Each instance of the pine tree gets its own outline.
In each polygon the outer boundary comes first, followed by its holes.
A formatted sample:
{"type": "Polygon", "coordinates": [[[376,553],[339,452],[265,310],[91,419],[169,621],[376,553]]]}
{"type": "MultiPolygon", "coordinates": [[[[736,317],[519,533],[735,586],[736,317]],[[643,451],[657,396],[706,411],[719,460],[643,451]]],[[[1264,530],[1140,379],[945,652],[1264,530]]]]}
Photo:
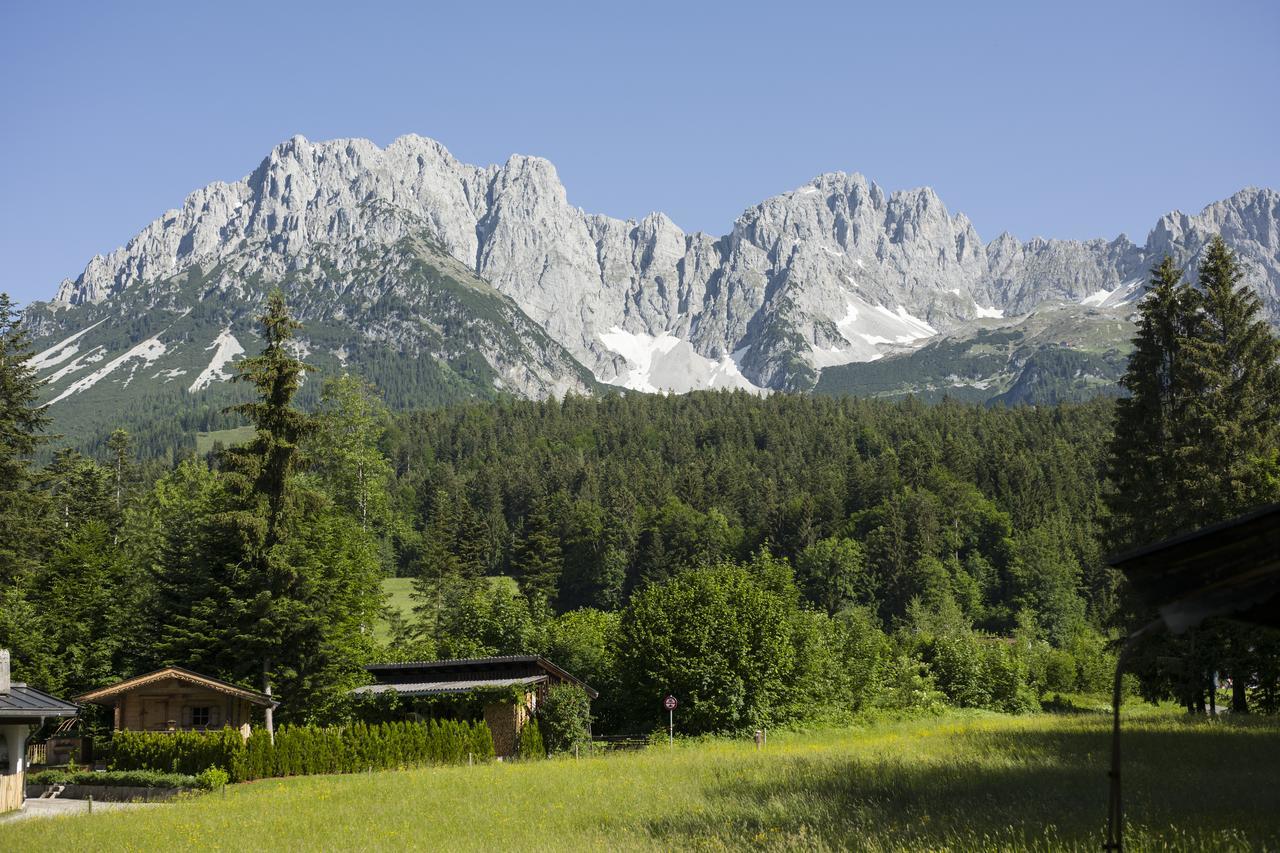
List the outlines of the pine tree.
{"type": "Polygon", "coordinates": [[[1216,236],[1208,246],[1199,273],[1201,311],[1194,332],[1187,344],[1192,401],[1186,424],[1186,452],[1182,459],[1186,489],[1197,524],[1221,520],[1277,497],[1277,440],[1280,436],[1280,341],[1262,315],[1262,300],[1253,290],[1239,285],[1244,276],[1237,259],[1221,238],[1216,236]]]}
{"type": "Polygon", "coordinates": [[[1179,468],[1187,453],[1180,443],[1186,440],[1185,418],[1189,403],[1188,341],[1196,322],[1199,294],[1183,281],[1182,273],[1167,256],[1152,271],[1148,288],[1139,306],[1139,321],[1132,354],[1120,384],[1129,394],[1117,401],[1109,474],[1113,489],[1110,499],[1113,516],[1113,537],[1118,545],[1132,545],[1155,540],[1180,526],[1186,517],[1185,501],[1178,499],[1184,479],[1179,468]]]}
{"type": "Polygon", "coordinates": [[[513,568],[523,593],[533,602],[552,604],[557,600],[563,566],[563,558],[561,548],[545,498],[537,502],[525,522],[525,529],[513,557],[513,568]]]}
{"type": "Polygon", "coordinates": [[[317,479],[301,476],[300,444],[312,431],[311,419],[292,405],[306,367],[289,353],[288,342],[296,326],[278,293],[272,295],[262,318],[266,345],[261,354],[239,363],[240,377],[256,386],[258,400],[232,408],[252,420],[257,434],[250,443],[225,452],[223,473],[214,473],[198,463],[187,463],[155,488],[161,531],[155,622],[160,626],[155,661],[207,667],[209,672],[246,683],[260,678],[266,687],[282,686],[288,712],[300,719],[321,712],[351,681],[372,649],[372,628],[380,606],[378,542],[343,503],[317,487],[317,479]]]}
{"type": "Polygon", "coordinates": [[[228,469],[239,474],[250,493],[266,500],[266,527],[260,548],[265,551],[280,541],[290,475],[299,464],[299,445],[315,428],[309,416],[293,407],[293,399],[310,367],[291,355],[289,344],[301,324],[289,316],[282,294],[275,290],[269,297],[264,314],[260,317],[266,346],[260,354],[237,362],[235,381],[251,383],[258,392],[258,399],[230,407],[226,410],[246,417],[256,429],[255,438],[244,445],[228,449],[225,454],[228,469]]]}
{"type": "Polygon", "coordinates": [[[106,444],[110,454],[114,482],[116,506],[117,512],[123,511],[124,497],[131,478],[132,467],[131,463],[132,451],[132,440],[130,434],[125,429],[116,429],[111,434],[106,444]]]}
{"type": "Polygon", "coordinates": [[[0,293],[0,585],[8,586],[23,572],[31,568],[37,544],[40,540],[36,509],[40,497],[32,492],[31,456],[48,437],[42,434],[50,420],[46,407],[37,404],[41,384],[31,363],[32,355],[29,335],[19,313],[6,293],[0,293]]]}
{"type": "MultiPolygon", "coordinates": [[[[1240,285],[1243,276],[1238,261],[1219,236],[1206,247],[1196,290],[1185,284],[1168,258],[1154,270],[1151,286],[1140,307],[1141,318],[1134,352],[1122,383],[1131,396],[1119,402],[1110,458],[1112,539],[1116,547],[1144,544],[1232,516],[1280,496],[1280,459],[1277,452],[1280,422],[1280,342],[1262,317],[1259,296],[1240,285]]],[[[1209,623],[1185,636],[1149,640],[1138,666],[1149,683],[1161,682],[1192,710],[1202,707],[1214,671],[1229,670],[1236,684],[1248,684],[1260,663],[1248,649],[1261,647],[1253,630],[1223,623],[1209,623]],[[1154,658],[1177,656],[1183,661],[1181,674],[1171,680],[1156,671],[1154,658]]],[[[1153,614],[1128,599],[1124,616],[1131,628],[1152,618],[1153,614]]],[[[1235,711],[1247,711],[1245,691],[1239,689],[1232,698],[1235,711]]]]}

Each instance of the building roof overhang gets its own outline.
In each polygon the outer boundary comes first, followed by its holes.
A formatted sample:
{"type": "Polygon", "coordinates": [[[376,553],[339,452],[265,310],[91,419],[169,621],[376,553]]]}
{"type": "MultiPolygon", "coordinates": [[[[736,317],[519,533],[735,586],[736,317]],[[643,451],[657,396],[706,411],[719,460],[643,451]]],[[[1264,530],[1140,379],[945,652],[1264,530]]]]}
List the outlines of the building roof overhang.
{"type": "Polygon", "coordinates": [[[1175,633],[1186,631],[1208,618],[1220,616],[1272,627],[1280,627],[1280,504],[1270,504],[1229,520],[1107,558],[1107,562],[1124,573],[1138,596],[1147,605],[1157,608],[1166,626],[1175,633]]]}
{"type": "Polygon", "coordinates": [[[359,695],[378,695],[392,692],[404,696],[424,696],[458,694],[489,689],[498,690],[514,687],[529,686],[548,681],[549,675],[513,678],[477,679],[458,681],[415,682],[395,683],[381,683],[354,688],[353,692],[359,695]]]}
{"type": "Polygon", "coordinates": [[[236,697],[263,708],[278,706],[279,702],[266,694],[193,672],[180,667],[170,666],[91,691],[75,698],[79,702],[99,704],[112,704],[116,698],[131,691],[167,680],[177,680],[236,697]]]}
{"type": "Polygon", "coordinates": [[[38,723],[50,717],[70,717],[79,713],[79,705],[65,701],[23,683],[12,683],[8,691],[0,694],[0,723],[38,723]]]}
{"type": "Polygon", "coordinates": [[[485,670],[503,669],[521,665],[531,665],[561,680],[569,682],[581,688],[593,699],[598,698],[599,693],[584,682],[540,655],[507,655],[482,658],[464,658],[378,664],[372,664],[365,667],[380,683],[394,684],[394,679],[410,672],[421,673],[422,677],[414,679],[419,682],[429,682],[431,673],[475,674],[481,680],[485,670]]]}

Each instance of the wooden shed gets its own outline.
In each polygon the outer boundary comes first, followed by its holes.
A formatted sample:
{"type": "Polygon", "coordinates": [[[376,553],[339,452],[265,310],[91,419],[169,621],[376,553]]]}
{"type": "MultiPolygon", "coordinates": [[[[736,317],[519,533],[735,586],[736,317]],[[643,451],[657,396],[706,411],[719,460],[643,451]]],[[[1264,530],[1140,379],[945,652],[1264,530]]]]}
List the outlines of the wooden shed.
{"type": "Polygon", "coordinates": [[[25,684],[12,682],[10,676],[10,656],[8,650],[0,650],[0,813],[21,808],[25,799],[25,766],[26,742],[33,726],[40,726],[49,718],[74,716],[80,711],[76,705],[59,699],[25,684]]]}
{"type": "Polygon", "coordinates": [[[267,709],[275,709],[278,703],[269,695],[175,666],[171,666],[88,692],[76,698],[77,702],[97,704],[113,708],[113,729],[118,730],[147,731],[199,731],[218,730],[226,727],[237,728],[247,738],[253,723],[265,719],[267,709]]]}
{"type": "Polygon", "coordinates": [[[534,655],[511,655],[497,657],[377,664],[366,667],[377,683],[355,689],[357,695],[375,695],[394,691],[399,696],[411,698],[469,694],[512,689],[523,698],[519,701],[497,701],[484,703],[483,716],[492,733],[496,754],[501,757],[515,755],[518,746],[520,730],[545,698],[547,689],[553,684],[571,684],[580,688],[593,700],[599,694],[582,681],[543,657],[534,655]]]}

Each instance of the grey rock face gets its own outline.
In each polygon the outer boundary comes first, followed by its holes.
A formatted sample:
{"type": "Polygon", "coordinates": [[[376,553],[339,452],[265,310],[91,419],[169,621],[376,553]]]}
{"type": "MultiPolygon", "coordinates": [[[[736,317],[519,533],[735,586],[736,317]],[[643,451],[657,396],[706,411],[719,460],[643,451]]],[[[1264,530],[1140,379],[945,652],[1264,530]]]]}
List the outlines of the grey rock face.
{"type": "Polygon", "coordinates": [[[1272,315],[1280,319],[1280,195],[1271,190],[1245,190],[1194,215],[1171,213],[1160,219],[1142,248],[1122,237],[1109,241],[1016,240],[1006,234],[985,245],[964,214],[952,215],[929,188],[888,193],[860,175],[828,174],[744,211],[727,235],[687,234],[661,213],[626,222],[572,207],[552,164],[537,157],[513,156],[503,166],[476,167],[459,162],[437,141],[406,135],[383,149],[366,140],[309,141],[299,136],[277,146],[253,173],[233,184],[213,183],[158,219],[120,250],[92,260],[78,279],[64,281],[54,302],[61,305],[100,304],[140,286],[236,257],[238,276],[280,278],[322,257],[338,271],[355,269],[367,253],[409,237],[426,237],[505,295],[602,380],[642,388],[730,386],[810,388],[822,367],[871,360],[961,327],[978,318],[1023,315],[1046,303],[1113,305],[1136,297],[1148,267],[1165,252],[1192,266],[1210,235],[1220,231],[1242,256],[1272,315]],[[683,372],[689,381],[655,385],[653,379],[683,372]]]}

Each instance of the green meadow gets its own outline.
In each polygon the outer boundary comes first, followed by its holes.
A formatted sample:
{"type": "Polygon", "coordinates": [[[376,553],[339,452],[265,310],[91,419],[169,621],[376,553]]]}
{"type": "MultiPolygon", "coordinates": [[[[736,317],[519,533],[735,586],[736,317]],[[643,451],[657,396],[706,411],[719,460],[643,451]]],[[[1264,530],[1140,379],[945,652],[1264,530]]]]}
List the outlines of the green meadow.
{"type": "MultiPolygon", "coordinates": [[[[272,780],[245,784],[176,804],[108,814],[32,820],[0,826],[0,850],[472,850],[687,849],[920,850],[925,849],[1098,850],[1107,803],[1108,719],[1104,713],[1016,716],[969,714],[798,733],[772,732],[763,751],[746,740],[702,739],[589,758],[272,780]]],[[[1127,719],[1124,738],[1128,850],[1273,849],[1280,845],[1280,721],[1268,719],[1197,721],[1169,713],[1142,710],[1127,719]]]]}
{"type": "MultiPolygon", "coordinates": [[[[412,621],[414,617],[413,578],[402,577],[384,578],[380,583],[386,607],[407,621],[412,621]]],[[[514,578],[507,576],[492,576],[489,580],[493,588],[508,590],[513,594],[519,591],[514,578]]],[[[384,618],[375,623],[374,633],[378,640],[385,642],[391,638],[390,621],[384,618]]]]}

